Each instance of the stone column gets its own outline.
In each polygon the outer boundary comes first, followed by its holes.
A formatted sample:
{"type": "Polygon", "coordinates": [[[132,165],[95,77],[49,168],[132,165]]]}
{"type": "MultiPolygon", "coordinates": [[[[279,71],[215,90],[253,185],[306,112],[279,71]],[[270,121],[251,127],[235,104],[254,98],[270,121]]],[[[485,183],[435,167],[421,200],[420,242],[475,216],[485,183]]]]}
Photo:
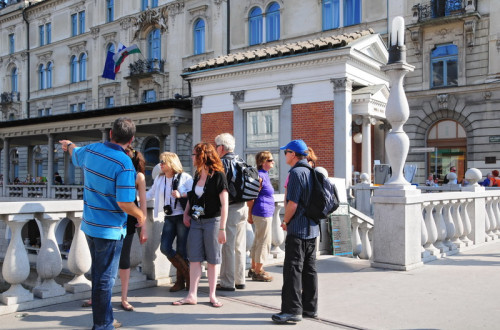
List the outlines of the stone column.
{"type": "Polygon", "coordinates": [[[362,173],[367,173],[370,181],[371,181],[372,169],[372,163],[371,154],[372,150],[371,143],[371,125],[375,125],[375,119],[371,117],[364,117],[362,123],[362,173]]]}
{"type": "Polygon", "coordinates": [[[34,168],[35,168],[34,163],[34,155],[33,150],[34,152],[34,146],[28,146],[27,155],[27,163],[28,161],[27,167],[27,171],[31,178],[35,177],[35,173],[34,168]]]}
{"type": "Polygon", "coordinates": [[[169,124],[170,130],[170,152],[175,153],[177,153],[177,132],[178,124],[175,122],[173,122],[169,124]]]}
{"type": "Polygon", "coordinates": [[[75,231],[69,252],[67,265],[69,270],[75,275],[74,278],[64,285],[65,290],[73,293],[91,290],[91,282],[83,275],[90,271],[91,265],[91,257],[87,241],[85,235],[81,230],[81,218],[82,212],[70,212],[65,216],[73,222],[75,229],[75,231]]]}
{"type": "MultiPolygon", "coordinates": [[[[277,88],[279,89],[281,98],[283,103],[282,104],[279,111],[279,142],[280,142],[279,146],[285,145],[287,143],[292,140],[292,108],[291,99],[293,95],[293,83],[288,85],[278,85],[277,88]]],[[[284,184],[288,174],[290,168],[288,164],[286,164],[285,157],[280,151],[279,155],[280,159],[279,164],[279,176],[280,180],[279,189],[280,194],[285,192],[284,188],[284,184]]]]}
{"type": "Polygon", "coordinates": [[[56,192],[52,191],[54,176],[54,135],[52,134],[48,134],[48,163],[47,184],[47,195],[50,199],[55,197],[55,193],[56,192]]]}
{"type": "Polygon", "coordinates": [[[11,238],[2,267],[2,275],[5,281],[10,284],[10,288],[6,291],[0,294],[0,300],[7,305],[11,305],[33,300],[33,294],[24,288],[22,284],[28,277],[30,273],[30,266],[27,252],[22,240],[21,233],[23,226],[34,216],[31,214],[21,214],[17,215],[10,215],[2,217],[2,220],[6,222],[11,230],[11,238]]]}
{"type": "MultiPolygon", "coordinates": [[[[193,110],[193,115],[192,119],[193,123],[192,125],[193,129],[193,137],[192,141],[194,145],[201,141],[201,135],[202,131],[201,124],[201,113],[203,96],[198,96],[193,98],[192,106],[193,110]]],[[[193,145],[192,144],[191,148],[195,146],[193,145]]]]}
{"type": "MultiPolygon", "coordinates": [[[[243,154],[245,137],[244,136],[243,130],[235,130],[235,128],[240,127],[244,121],[243,112],[239,106],[238,103],[244,102],[245,98],[245,93],[244,89],[239,91],[232,91],[231,94],[233,98],[233,131],[232,133],[235,139],[235,148],[234,152],[244,159],[246,158],[243,154]]],[[[209,142],[214,143],[213,140],[209,142]]]]}
{"type": "Polygon", "coordinates": [[[55,228],[57,221],[53,217],[59,218],[60,214],[41,214],[39,213],[34,216],[42,224],[41,246],[37,258],[36,268],[42,283],[34,288],[33,292],[36,297],[45,298],[64,295],[65,291],[62,286],[55,282],[55,278],[59,275],[62,269],[62,261],[60,251],[55,236],[55,228]]]}
{"type": "Polygon", "coordinates": [[[9,182],[9,175],[10,155],[10,139],[8,138],[4,138],[3,145],[3,159],[4,163],[3,164],[3,187],[2,185],[3,191],[3,196],[6,197],[7,191],[7,185],[9,182]]]}
{"type": "Polygon", "coordinates": [[[338,177],[345,178],[346,187],[350,187],[352,180],[352,157],[351,134],[352,110],[352,80],[345,77],[338,79],[332,79],[331,81],[334,85],[334,169],[333,177],[338,177]]]}

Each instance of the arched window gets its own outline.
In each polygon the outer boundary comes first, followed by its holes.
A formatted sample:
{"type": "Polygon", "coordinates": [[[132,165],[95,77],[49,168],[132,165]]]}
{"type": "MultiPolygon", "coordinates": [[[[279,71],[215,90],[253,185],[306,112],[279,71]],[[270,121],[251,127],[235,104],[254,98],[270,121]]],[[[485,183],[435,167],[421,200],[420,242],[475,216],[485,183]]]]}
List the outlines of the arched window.
{"type": "Polygon", "coordinates": [[[280,36],[280,8],[278,2],[274,2],[269,5],[266,14],[266,41],[268,42],[272,41],[279,40],[280,36]]]}
{"type": "Polygon", "coordinates": [[[87,55],[84,53],[80,55],[79,64],[79,73],[80,81],[84,81],[86,80],[87,62],[87,55]]]}
{"type": "Polygon", "coordinates": [[[322,0],[322,26],[323,30],[328,30],[338,28],[340,24],[340,9],[339,0],[322,0]]]}
{"type": "Polygon", "coordinates": [[[249,18],[249,44],[252,45],[261,44],[262,42],[262,36],[263,22],[262,11],[259,7],[255,7],[250,11],[249,18]]]}
{"type": "Polygon", "coordinates": [[[71,83],[76,83],[78,78],[78,61],[76,56],[72,56],[70,62],[70,79],[71,83]]]}
{"type": "Polygon", "coordinates": [[[41,64],[40,63],[38,72],[39,88],[40,90],[45,89],[45,68],[43,64],[41,64]]]}
{"type": "Polygon", "coordinates": [[[115,47],[113,43],[109,43],[107,46],[106,50],[106,54],[107,52],[111,52],[115,53],[115,47]]]}
{"type": "Polygon", "coordinates": [[[18,92],[18,71],[16,67],[14,67],[11,72],[11,91],[14,92],[18,92]]]}
{"type": "Polygon", "coordinates": [[[434,147],[436,151],[428,153],[428,174],[432,173],[442,179],[449,171],[451,166],[456,166],[458,179],[460,182],[467,168],[467,139],[466,132],[461,124],[453,120],[443,120],[434,124],[428,132],[427,137],[427,147],[434,147]]]}
{"type": "Polygon", "coordinates": [[[52,88],[52,79],[53,73],[52,75],[53,68],[53,64],[54,63],[50,62],[47,64],[46,75],[46,88],[52,88]]]}
{"type": "Polygon", "coordinates": [[[194,53],[195,55],[204,53],[205,51],[205,21],[202,19],[198,19],[195,24],[194,27],[194,53]]]}
{"type": "Polygon", "coordinates": [[[451,44],[439,45],[434,48],[431,53],[431,88],[437,87],[454,86],[458,86],[458,46],[451,44]]]}
{"type": "Polygon", "coordinates": [[[361,1],[359,0],[344,0],[344,26],[346,26],[358,24],[361,22],[361,1]]]}
{"type": "Polygon", "coordinates": [[[160,31],[159,29],[155,29],[148,34],[148,58],[151,60],[155,59],[160,60],[161,56],[161,42],[160,38],[161,36],[160,31]]]}

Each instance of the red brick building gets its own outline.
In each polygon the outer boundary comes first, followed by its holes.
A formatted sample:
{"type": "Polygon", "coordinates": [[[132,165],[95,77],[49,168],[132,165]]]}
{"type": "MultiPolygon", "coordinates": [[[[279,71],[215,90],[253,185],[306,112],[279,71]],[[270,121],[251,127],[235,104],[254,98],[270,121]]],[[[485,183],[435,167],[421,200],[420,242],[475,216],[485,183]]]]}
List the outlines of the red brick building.
{"type": "Polygon", "coordinates": [[[388,80],[381,68],[387,61],[387,52],[379,35],[369,31],[303,41],[223,56],[203,62],[189,68],[182,76],[190,82],[193,101],[193,142],[204,141],[213,142],[215,136],[224,132],[232,133],[236,139],[236,152],[252,163],[254,154],[263,150],[270,150],[278,161],[271,175],[277,189],[281,191],[288,168],[278,148],[293,139],[303,139],[318,155],[318,165],[327,169],[330,176],[346,178],[346,184],[350,184],[353,171],[371,171],[373,157],[384,162],[383,141],[385,132],[379,128],[384,121],[385,102],[388,96],[388,80]],[[359,131],[365,135],[362,151],[353,154],[352,136],[359,131]],[[368,169],[360,167],[366,162],[368,169]]]}

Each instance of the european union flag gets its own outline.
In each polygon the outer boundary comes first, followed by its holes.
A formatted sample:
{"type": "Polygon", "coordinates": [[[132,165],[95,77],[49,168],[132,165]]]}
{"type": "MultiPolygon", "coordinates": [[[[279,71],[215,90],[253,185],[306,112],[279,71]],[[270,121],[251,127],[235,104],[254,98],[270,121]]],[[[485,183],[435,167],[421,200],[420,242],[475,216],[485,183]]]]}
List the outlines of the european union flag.
{"type": "Polygon", "coordinates": [[[114,53],[110,51],[108,51],[106,60],[103,73],[102,76],[104,78],[115,80],[115,76],[116,76],[114,71],[115,65],[115,63],[113,59],[114,53]]]}

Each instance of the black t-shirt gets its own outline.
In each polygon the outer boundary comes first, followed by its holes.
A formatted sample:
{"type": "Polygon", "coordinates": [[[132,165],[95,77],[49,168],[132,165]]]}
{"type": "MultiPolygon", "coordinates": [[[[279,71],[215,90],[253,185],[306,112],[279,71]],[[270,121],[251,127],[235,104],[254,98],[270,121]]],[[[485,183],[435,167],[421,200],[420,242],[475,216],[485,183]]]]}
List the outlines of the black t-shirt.
{"type": "MultiPolygon", "coordinates": [[[[195,205],[203,206],[205,215],[200,216],[200,218],[211,218],[220,216],[221,212],[221,206],[220,199],[219,195],[223,190],[228,188],[227,181],[225,173],[221,172],[214,172],[211,176],[209,175],[205,184],[204,191],[203,195],[199,198],[195,195],[195,189],[196,185],[199,180],[199,176],[197,174],[193,181],[192,191],[188,192],[188,196],[190,203],[191,208],[195,205]]],[[[193,212],[190,210],[190,214],[193,212]]]]}

